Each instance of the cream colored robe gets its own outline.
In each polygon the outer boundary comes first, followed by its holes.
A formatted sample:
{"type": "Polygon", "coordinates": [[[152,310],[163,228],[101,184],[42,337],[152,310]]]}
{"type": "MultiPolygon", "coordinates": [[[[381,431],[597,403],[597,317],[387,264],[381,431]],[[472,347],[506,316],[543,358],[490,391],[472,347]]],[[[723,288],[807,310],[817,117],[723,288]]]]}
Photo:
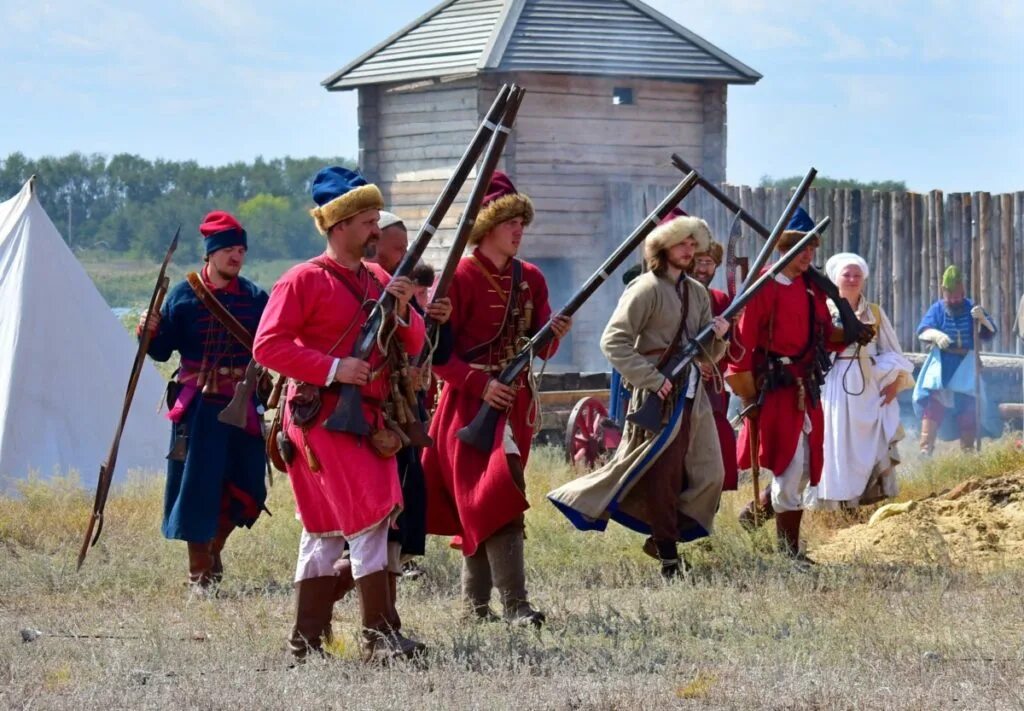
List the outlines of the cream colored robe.
{"type": "MultiPolygon", "coordinates": [[[[642,496],[631,494],[636,484],[653,463],[661,449],[678,434],[683,400],[679,398],[669,423],[657,436],[626,423],[622,441],[612,460],[601,468],[549,492],[548,499],[581,530],[604,530],[610,518],[636,530],[648,531],[646,506],[642,496]]],[[[659,356],[642,354],[666,349],[678,328],[681,303],[672,280],[647,271],[627,286],[602,336],[601,348],[613,367],[619,371],[633,392],[630,409],[635,409],[647,394],[660,388],[665,379],[654,366],[659,356]]],[[[685,490],[679,495],[678,508],[710,534],[719,502],[724,474],[714,418],[702,381],[698,377],[691,418],[689,447],[685,462],[687,473],[685,490]]],[[[686,318],[686,333],[693,337],[712,320],[710,299],[703,285],[688,277],[689,306],[686,318]]],[[[726,342],[716,336],[699,360],[716,363],[726,352],[726,342]]],[[[684,391],[688,383],[679,383],[679,390],[684,391]]]]}

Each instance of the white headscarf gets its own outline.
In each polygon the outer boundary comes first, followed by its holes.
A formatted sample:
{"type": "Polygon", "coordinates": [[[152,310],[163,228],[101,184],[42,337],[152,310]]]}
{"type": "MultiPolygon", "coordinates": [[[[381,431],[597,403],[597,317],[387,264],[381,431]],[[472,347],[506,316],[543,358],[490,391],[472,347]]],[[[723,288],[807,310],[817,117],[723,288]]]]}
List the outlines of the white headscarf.
{"type": "Polygon", "coordinates": [[[825,267],[826,276],[834,283],[838,283],[838,278],[841,271],[847,266],[854,265],[860,268],[862,272],[865,282],[869,275],[869,269],[867,263],[861,256],[854,253],[844,252],[835,254],[827,260],[825,267]]]}

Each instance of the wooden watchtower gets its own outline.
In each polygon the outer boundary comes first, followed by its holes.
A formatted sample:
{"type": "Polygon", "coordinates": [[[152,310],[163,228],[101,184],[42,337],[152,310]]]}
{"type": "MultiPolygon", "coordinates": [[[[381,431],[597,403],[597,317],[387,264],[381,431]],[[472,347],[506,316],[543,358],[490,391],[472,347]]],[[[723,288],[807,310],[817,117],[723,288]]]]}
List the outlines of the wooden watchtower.
{"type": "MultiPolygon", "coordinates": [[[[447,0],[323,81],[329,91],[359,90],[359,167],[382,188],[389,209],[403,217],[412,230],[420,225],[502,83],[514,81],[529,91],[505,152],[502,168],[535,203],[538,215],[524,242],[522,257],[539,264],[547,273],[556,309],[630,231],[639,217],[647,185],[656,192],[676,183],[680,176],[670,166],[669,153],[678,151],[714,181],[723,181],[726,173],[726,105],[728,84],[754,84],[762,75],[638,0],[447,0]]],[[[596,341],[622,286],[617,278],[578,314],[572,342],[560,351],[562,365],[582,369],[606,369],[596,341]]],[[[427,259],[439,266],[460,211],[453,208],[427,259]]]]}

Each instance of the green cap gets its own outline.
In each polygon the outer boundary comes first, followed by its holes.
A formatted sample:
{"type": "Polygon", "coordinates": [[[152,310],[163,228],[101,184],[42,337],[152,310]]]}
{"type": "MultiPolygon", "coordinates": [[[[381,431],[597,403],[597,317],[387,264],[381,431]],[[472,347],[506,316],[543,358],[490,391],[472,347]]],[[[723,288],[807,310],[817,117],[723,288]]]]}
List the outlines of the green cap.
{"type": "Polygon", "coordinates": [[[955,265],[950,265],[945,270],[942,277],[942,288],[948,291],[951,291],[962,285],[963,281],[962,275],[960,269],[955,265]]]}

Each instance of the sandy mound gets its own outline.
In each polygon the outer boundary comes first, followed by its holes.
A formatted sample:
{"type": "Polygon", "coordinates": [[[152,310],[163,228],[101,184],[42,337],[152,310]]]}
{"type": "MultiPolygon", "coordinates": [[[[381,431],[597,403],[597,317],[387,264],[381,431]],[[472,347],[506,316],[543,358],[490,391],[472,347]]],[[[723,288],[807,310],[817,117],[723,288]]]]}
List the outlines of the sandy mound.
{"type": "Polygon", "coordinates": [[[874,525],[862,524],[840,531],[827,543],[812,549],[812,557],[823,562],[876,561],[927,564],[931,563],[975,567],[1024,564],[1024,471],[989,479],[969,479],[945,494],[917,502],[909,511],[877,521],[874,525]]]}

